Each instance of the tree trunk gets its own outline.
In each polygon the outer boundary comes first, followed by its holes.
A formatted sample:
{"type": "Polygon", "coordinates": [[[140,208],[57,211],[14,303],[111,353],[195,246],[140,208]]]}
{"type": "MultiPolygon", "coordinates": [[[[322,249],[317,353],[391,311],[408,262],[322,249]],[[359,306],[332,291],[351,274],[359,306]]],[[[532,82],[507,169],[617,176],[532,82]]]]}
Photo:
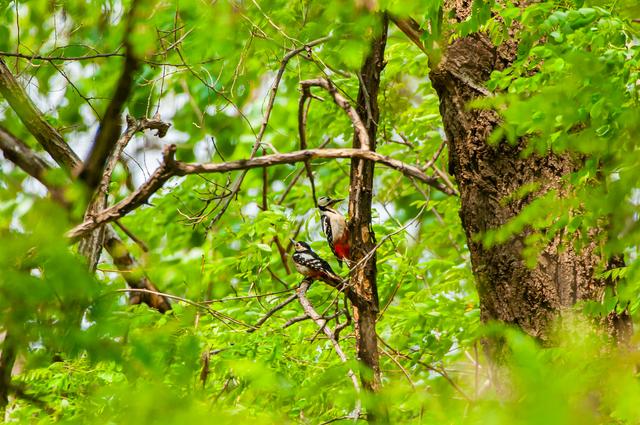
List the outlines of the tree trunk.
{"type": "MultiPolygon", "coordinates": [[[[380,378],[379,355],[377,345],[376,322],[379,310],[378,295],[376,280],[376,256],[375,254],[353,271],[350,282],[358,297],[358,303],[353,305],[354,311],[355,330],[358,359],[369,369],[362,372],[361,377],[363,388],[368,391],[375,392],[380,388],[380,378]]],[[[351,265],[356,264],[372,251],[376,245],[375,236],[371,227],[372,190],[375,162],[354,158],[351,162],[349,206],[349,222],[351,255],[351,265]]],[[[384,66],[384,53],[386,44],[388,21],[386,15],[382,15],[382,23],[380,28],[376,28],[371,43],[371,50],[365,59],[359,74],[360,84],[356,109],[366,128],[371,150],[375,150],[376,145],[375,141],[379,116],[379,111],[377,99],[380,82],[380,75],[384,66]]],[[[384,406],[378,405],[368,407],[368,421],[373,422],[387,422],[387,416],[384,406]]],[[[360,137],[354,137],[353,148],[362,148],[360,137]]]]}
{"type": "MultiPolygon", "coordinates": [[[[432,67],[430,77],[440,99],[440,108],[449,145],[449,169],[458,182],[461,199],[460,217],[465,231],[480,300],[481,317],[484,322],[494,320],[519,326],[528,333],[545,341],[549,338],[549,325],[559,312],[581,300],[598,300],[607,282],[594,278],[594,270],[603,260],[594,242],[578,253],[570,246],[561,246],[562,231],[542,251],[534,268],[529,268],[523,260],[524,239],[531,233],[526,230],[498,246],[486,247],[475,238],[488,230],[498,228],[520,213],[534,197],[562,187],[562,177],[578,169],[583,164],[570,155],[520,156],[526,141],[513,145],[503,143],[489,147],[487,139],[500,120],[498,115],[491,111],[472,109],[467,106],[470,101],[487,93],[483,86],[493,70],[505,69],[515,58],[516,44],[513,40],[496,48],[485,34],[476,34],[453,41],[446,49],[441,61],[432,67]],[[524,185],[536,182],[540,190],[524,199],[508,202],[503,201],[524,185]]],[[[631,326],[629,319],[623,319],[627,327],[631,326]]]]}

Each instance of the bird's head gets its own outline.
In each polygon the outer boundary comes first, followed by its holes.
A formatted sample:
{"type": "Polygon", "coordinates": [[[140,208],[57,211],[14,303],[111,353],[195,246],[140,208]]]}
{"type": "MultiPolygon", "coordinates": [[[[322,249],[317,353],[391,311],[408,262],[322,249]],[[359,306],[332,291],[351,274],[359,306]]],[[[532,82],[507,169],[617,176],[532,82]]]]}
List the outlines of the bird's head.
{"type": "Polygon", "coordinates": [[[295,240],[291,238],[291,242],[293,245],[294,249],[296,252],[300,252],[311,251],[311,247],[305,242],[299,241],[295,241],[295,240]]]}
{"type": "Polygon", "coordinates": [[[318,199],[318,207],[324,208],[326,207],[330,207],[343,200],[344,199],[335,199],[325,196],[323,196],[318,199]]]}

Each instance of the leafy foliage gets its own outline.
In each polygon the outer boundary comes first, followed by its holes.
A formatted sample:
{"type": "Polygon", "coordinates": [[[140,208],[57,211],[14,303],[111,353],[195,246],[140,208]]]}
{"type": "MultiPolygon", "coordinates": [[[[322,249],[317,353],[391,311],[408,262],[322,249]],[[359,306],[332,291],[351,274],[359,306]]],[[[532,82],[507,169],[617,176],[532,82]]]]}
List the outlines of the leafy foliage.
{"type": "MultiPolygon", "coordinates": [[[[376,168],[374,228],[379,241],[408,224],[406,230],[389,237],[377,250],[381,316],[378,323],[384,387],[380,395],[357,395],[347,375],[357,369],[351,325],[343,331],[341,343],[350,360],[343,364],[310,319],[283,327],[303,312],[295,302],[284,307],[253,333],[246,331],[292,292],[300,279],[280,251],[292,235],[305,240],[338,270],[323,237],[302,163],[250,171],[224,215],[215,219],[237,174],[174,178],[143,207],[123,219],[121,223],[148,246],[148,252],[117,228],[146,275],[165,292],[180,297],[165,316],[143,306],[127,306],[124,281],[106,254],[93,277],[62,236],[81,217],[81,207],[69,213],[45,197],[41,185],[5,160],[0,166],[0,325],[7,334],[2,347],[18,346],[19,359],[7,418],[21,422],[188,423],[214,420],[218,423],[319,423],[350,414],[358,397],[366,404],[387,404],[392,423],[637,423],[640,394],[632,353],[609,351],[601,336],[576,319],[575,334],[562,335],[563,345],[547,350],[514,329],[482,326],[466,240],[458,215],[459,200],[414,184],[395,171],[376,168]],[[492,332],[505,338],[512,389],[494,389],[479,338],[492,332]]],[[[285,69],[259,152],[286,152],[298,149],[298,81],[327,75],[350,101],[357,97],[357,75],[377,16],[358,2],[291,2],[280,0],[253,2],[136,2],[132,34],[125,33],[131,1],[52,2],[37,0],[24,3],[0,0],[0,55],[22,79],[34,101],[81,156],[87,153],[122,68],[122,42],[128,37],[143,61],[127,109],[134,116],[160,115],[173,126],[164,140],[147,133],[131,142],[110,186],[112,203],[131,193],[129,178],[139,185],[155,168],[162,143],[179,143],[179,160],[210,162],[248,158],[267,113],[267,102],[284,54],[317,39],[331,37],[293,57],[285,69]]],[[[519,60],[486,83],[499,94],[476,107],[498,108],[505,120],[493,142],[507,143],[526,136],[530,155],[570,152],[588,161],[567,179],[567,192],[540,196],[505,228],[481,236],[487,244],[499,243],[527,226],[539,230],[530,252],[566,225],[583,238],[603,219],[609,224],[604,250],[627,256],[629,267],[609,272],[627,285],[596,309],[600,315],[628,303],[634,315],[638,309],[637,214],[638,52],[635,2],[543,2],[521,9],[508,2],[475,1],[468,20],[453,24],[438,1],[388,2],[379,5],[395,14],[415,16],[430,30],[425,43],[432,52],[445,45],[448,38],[486,30],[498,44],[510,37],[509,28],[518,23],[519,60]]],[[[434,158],[444,141],[437,97],[428,79],[429,61],[399,31],[391,28],[380,96],[379,153],[420,165],[434,158]]],[[[306,132],[309,146],[349,147],[354,133],[348,120],[328,99],[311,101],[306,132]]],[[[347,196],[349,172],[346,161],[313,161],[315,185],[320,194],[347,196]]],[[[334,291],[315,282],[308,295],[318,310],[329,315],[345,307],[334,291]]],[[[8,105],[0,103],[1,123],[37,151],[37,144],[8,105]]],[[[47,178],[68,184],[67,197],[81,204],[81,188],[70,184],[68,175],[54,172],[47,178]]],[[[444,173],[448,165],[446,148],[434,163],[444,173]]],[[[536,191],[532,186],[517,194],[524,197],[536,191]]]]}

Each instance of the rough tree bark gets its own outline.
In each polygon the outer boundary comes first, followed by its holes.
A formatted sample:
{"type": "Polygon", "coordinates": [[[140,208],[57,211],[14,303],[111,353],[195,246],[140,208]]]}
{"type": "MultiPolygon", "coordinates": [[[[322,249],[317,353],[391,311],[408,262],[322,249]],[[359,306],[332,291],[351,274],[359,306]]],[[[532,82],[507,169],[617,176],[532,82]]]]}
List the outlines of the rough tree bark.
{"type": "MultiPolygon", "coordinates": [[[[380,388],[380,369],[375,326],[379,310],[378,294],[376,282],[376,254],[356,268],[351,275],[350,285],[356,290],[359,301],[354,307],[354,319],[358,359],[371,370],[362,372],[361,379],[364,389],[374,392],[380,388]]],[[[371,227],[371,214],[374,167],[375,163],[367,160],[353,158],[351,164],[349,206],[349,222],[351,254],[351,263],[356,264],[375,248],[375,237],[371,227]]],[[[384,54],[386,43],[388,24],[388,18],[383,14],[381,27],[376,29],[371,41],[371,50],[365,60],[359,73],[360,85],[357,101],[357,111],[365,125],[371,150],[375,150],[379,112],[377,99],[380,82],[380,75],[384,67],[384,54]]],[[[383,421],[386,415],[382,408],[380,411],[369,411],[369,420],[383,421]]],[[[353,148],[366,148],[361,145],[361,138],[354,137],[353,148]]]]}
{"type": "MultiPolygon", "coordinates": [[[[490,229],[498,228],[520,213],[524,207],[536,197],[551,190],[562,190],[563,184],[562,177],[578,169],[583,163],[573,155],[521,156],[526,140],[512,146],[506,142],[490,147],[486,140],[500,121],[496,112],[469,108],[469,102],[488,93],[484,86],[492,71],[505,69],[515,60],[517,43],[515,37],[497,48],[485,34],[479,33],[456,39],[447,46],[439,62],[430,64],[431,70],[429,75],[440,100],[440,109],[449,145],[449,169],[458,182],[461,199],[460,217],[465,231],[480,300],[481,317],[483,321],[497,320],[518,326],[531,335],[546,341],[550,338],[550,325],[559,312],[581,300],[598,300],[608,282],[594,277],[594,272],[603,259],[594,243],[588,246],[578,253],[570,246],[561,246],[562,231],[543,249],[534,268],[529,268],[523,260],[522,249],[530,230],[525,230],[504,243],[490,248],[483,246],[475,237],[490,229]],[[522,186],[531,183],[539,184],[539,190],[524,199],[508,202],[503,202],[522,186]]],[[[450,1],[448,5],[460,22],[470,14],[470,2],[450,1]]],[[[403,20],[398,26],[415,42],[415,32],[420,30],[409,20],[403,20]]],[[[632,326],[628,317],[617,317],[612,319],[618,329],[632,326]]]]}

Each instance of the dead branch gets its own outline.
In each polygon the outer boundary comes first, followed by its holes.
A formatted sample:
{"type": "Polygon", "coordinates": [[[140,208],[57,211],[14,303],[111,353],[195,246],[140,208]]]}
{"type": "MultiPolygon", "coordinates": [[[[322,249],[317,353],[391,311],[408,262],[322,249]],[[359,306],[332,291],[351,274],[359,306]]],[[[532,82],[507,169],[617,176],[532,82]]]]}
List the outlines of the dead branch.
{"type": "Polygon", "coordinates": [[[303,91],[311,87],[320,87],[327,91],[331,96],[336,105],[343,109],[351,121],[357,138],[360,142],[361,149],[365,150],[369,150],[371,146],[370,138],[365,126],[356,110],[352,106],[338,91],[336,87],[329,80],[321,78],[313,79],[301,81],[300,84],[303,91]]]}
{"type": "Polygon", "coordinates": [[[408,176],[430,185],[448,194],[453,195],[449,189],[443,186],[435,179],[416,167],[374,152],[361,149],[311,149],[288,153],[268,155],[251,159],[240,160],[221,163],[186,163],[174,160],[174,156],[176,149],[176,145],[167,145],[163,153],[163,163],[154,172],[149,179],[134,192],[118,203],[94,216],[91,220],[81,223],[67,233],[68,238],[77,239],[102,224],[116,220],[120,218],[142,205],[172,177],[196,174],[219,173],[293,163],[320,158],[330,159],[347,158],[356,158],[365,159],[376,162],[397,170],[408,176]]]}
{"type": "MultiPolygon", "coordinates": [[[[121,156],[125,148],[136,133],[148,129],[154,129],[159,137],[163,137],[168,130],[170,124],[163,122],[158,115],[151,119],[143,118],[138,120],[127,115],[127,129],[123,134],[116,142],[106,161],[100,180],[95,189],[93,196],[88,205],[85,211],[84,220],[89,220],[98,213],[107,207],[108,190],[113,171],[121,156]]],[[[101,253],[104,240],[105,228],[102,226],[87,234],[80,242],[79,251],[87,260],[90,271],[94,272],[98,262],[101,253]]],[[[134,235],[133,239],[137,240],[134,235]]]]}
{"type": "Polygon", "coordinates": [[[0,126],[0,147],[6,159],[12,162],[28,174],[33,177],[44,185],[50,193],[53,199],[61,204],[66,205],[66,201],[64,197],[63,189],[48,182],[45,177],[46,173],[50,168],[49,164],[31,150],[27,145],[17,138],[4,127],[0,126]]]}

